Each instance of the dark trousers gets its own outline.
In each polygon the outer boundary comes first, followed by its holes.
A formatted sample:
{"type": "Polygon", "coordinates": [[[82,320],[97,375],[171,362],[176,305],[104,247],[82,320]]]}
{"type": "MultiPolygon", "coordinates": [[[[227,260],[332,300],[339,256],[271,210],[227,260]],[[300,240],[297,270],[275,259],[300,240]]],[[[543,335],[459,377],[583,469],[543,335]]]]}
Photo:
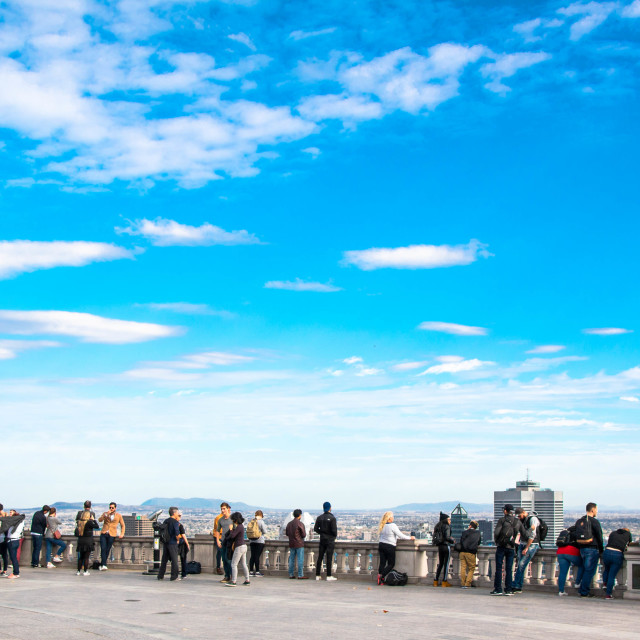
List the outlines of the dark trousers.
{"type": "Polygon", "coordinates": [[[217,548],[216,553],[216,567],[217,569],[221,568],[222,555],[221,554],[221,548],[217,548]]]}
{"type": "Polygon", "coordinates": [[[19,575],[19,569],[18,552],[20,545],[20,540],[11,540],[7,542],[8,553],[9,553],[11,563],[13,567],[13,575],[19,575]]]}
{"type": "Polygon", "coordinates": [[[384,578],[394,567],[395,563],[396,547],[393,545],[385,543],[379,543],[379,553],[380,557],[379,574],[384,578]]]}
{"type": "Polygon", "coordinates": [[[253,571],[257,572],[260,571],[260,559],[264,549],[265,544],[263,543],[250,542],[250,549],[251,553],[249,563],[249,572],[253,571]]]}
{"type": "Polygon", "coordinates": [[[222,545],[221,550],[221,556],[224,569],[224,577],[230,580],[231,576],[231,562],[227,554],[227,549],[226,545],[222,545]]]}
{"type": "Polygon", "coordinates": [[[188,549],[185,543],[178,545],[178,554],[180,559],[181,573],[182,578],[186,577],[187,574],[186,567],[188,560],[188,549]]]}
{"type": "Polygon", "coordinates": [[[316,562],[316,576],[319,576],[321,572],[323,558],[326,553],[326,574],[329,578],[332,574],[332,568],[334,553],[335,541],[324,541],[320,539],[318,555],[316,562]]]}
{"type": "Polygon", "coordinates": [[[91,549],[78,553],[77,571],[83,570],[87,572],[89,568],[91,549]]]}
{"type": "Polygon", "coordinates": [[[505,588],[509,591],[512,587],[513,571],[513,567],[515,555],[515,551],[513,548],[497,547],[496,554],[494,584],[494,590],[501,591],[502,589],[502,579],[503,565],[505,570],[505,588]]]}
{"type": "Polygon", "coordinates": [[[100,536],[101,562],[101,566],[106,566],[109,559],[112,548],[116,537],[112,536],[108,533],[101,533],[100,536]]]}
{"type": "Polygon", "coordinates": [[[448,574],[451,554],[449,545],[438,545],[438,562],[435,579],[436,581],[440,581],[442,573],[442,580],[447,581],[448,574]]]}
{"type": "Polygon", "coordinates": [[[157,575],[158,580],[162,580],[165,574],[168,560],[171,562],[171,580],[176,580],[179,574],[178,551],[178,545],[176,544],[164,545],[164,547],[160,567],[157,575]]]}
{"type": "Polygon", "coordinates": [[[0,543],[0,557],[2,561],[2,572],[6,572],[8,568],[9,562],[7,542],[6,540],[0,543]]]}
{"type": "Polygon", "coordinates": [[[36,534],[31,534],[32,544],[32,557],[31,566],[34,567],[38,566],[40,563],[40,558],[43,542],[43,536],[36,534]]]}
{"type": "Polygon", "coordinates": [[[588,595],[590,592],[591,583],[597,571],[599,560],[599,552],[597,548],[592,548],[588,547],[580,549],[584,570],[583,577],[579,588],[580,595],[588,595]]]}

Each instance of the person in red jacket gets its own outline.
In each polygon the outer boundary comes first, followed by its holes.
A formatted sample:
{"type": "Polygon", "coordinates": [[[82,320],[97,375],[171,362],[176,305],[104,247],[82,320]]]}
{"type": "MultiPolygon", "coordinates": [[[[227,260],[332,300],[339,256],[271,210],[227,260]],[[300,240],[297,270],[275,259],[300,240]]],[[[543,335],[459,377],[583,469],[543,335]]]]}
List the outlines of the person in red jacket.
{"type": "Polygon", "coordinates": [[[295,579],[295,565],[297,560],[298,579],[309,579],[304,574],[304,540],[306,536],[306,529],[304,525],[301,521],[302,511],[296,508],[293,512],[294,518],[287,525],[285,533],[289,539],[289,545],[290,549],[288,569],[290,579],[295,579]]]}

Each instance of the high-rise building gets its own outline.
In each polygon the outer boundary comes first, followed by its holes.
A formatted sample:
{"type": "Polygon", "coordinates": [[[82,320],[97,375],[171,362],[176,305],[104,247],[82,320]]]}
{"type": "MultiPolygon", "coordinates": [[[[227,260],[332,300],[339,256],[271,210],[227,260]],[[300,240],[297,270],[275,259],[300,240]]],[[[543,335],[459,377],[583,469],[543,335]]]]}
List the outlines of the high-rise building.
{"type": "Polygon", "coordinates": [[[128,536],[153,536],[154,532],[153,529],[153,525],[146,515],[137,515],[135,512],[130,515],[124,515],[123,518],[125,524],[126,534],[128,536]]]}
{"type": "Polygon", "coordinates": [[[482,535],[481,542],[482,545],[494,545],[493,534],[493,530],[494,528],[492,520],[478,520],[478,529],[482,535]]]}
{"type": "Polygon", "coordinates": [[[459,503],[453,510],[451,514],[451,536],[458,542],[460,539],[462,532],[467,529],[470,521],[467,511],[459,503]]]}
{"type": "Polygon", "coordinates": [[[526,480],[516,482],[516,487],[501,491],[494,491],[494,525],[502,517],[505,504],[511,504],[515,507],[521,507],[530,513],[534,512],[544,520],[548,526],[548,534],[543,546],[553,546],[558,535],[564,527],[564,517],[563,492],[546,488],[542,489],[540,483],[530,480],[527,474],[526,480]]]}

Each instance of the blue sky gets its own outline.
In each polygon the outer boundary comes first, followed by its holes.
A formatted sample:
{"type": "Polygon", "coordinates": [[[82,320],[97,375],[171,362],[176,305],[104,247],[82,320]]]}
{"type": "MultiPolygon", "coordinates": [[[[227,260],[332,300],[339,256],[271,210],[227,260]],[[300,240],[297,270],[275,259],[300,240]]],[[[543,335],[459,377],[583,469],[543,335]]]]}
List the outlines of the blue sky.
{"type": "Polygon", "coordinates": [[[462,499],[482,503],[526,473],[566,495],[566,503],[597,502],[640,507],[634,489],[639,446],[640,377],[637,280],[640,0],[621,2],[229,2],[23,0],[0,7],[0,213],[0,400],[7,476],[18,479],[4,504],[91,498],[133,503],[155,495],[220,496],[272,507],[330,501],[337,507],[381,508],[406,502],[462,499]],[[55,468],[54,495],[45,495],[43,477],[55,468]]]}

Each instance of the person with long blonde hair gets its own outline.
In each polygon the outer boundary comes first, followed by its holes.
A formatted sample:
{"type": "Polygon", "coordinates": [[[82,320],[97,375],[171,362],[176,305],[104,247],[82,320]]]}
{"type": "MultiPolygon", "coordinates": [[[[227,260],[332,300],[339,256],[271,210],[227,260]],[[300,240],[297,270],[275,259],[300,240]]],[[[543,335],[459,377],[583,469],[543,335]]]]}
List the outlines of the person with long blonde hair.
{"type": "Polygon", "coordinates": [[[77,575],[89,576],[89,561],[94,545],[93,531],[99,528],[99,526],[95,519],[95,515],[91,508],[91,501],[86,500],[84,504],[84,510],[79,512],[76,517],[77,549],[78,554],[77,575]]]}
{"type": "Polygon", "coordinates": [[[392,511],[388,511],[383,514],[379,524],[379,550],[380,562],[378,576],[378,584],[384,584],[384,580],[386,576],[395,566],[395,558],[397,539],[408,539],[415,540],[414,536],[403,534],[394,522],[394,515],[392,511]]]}

